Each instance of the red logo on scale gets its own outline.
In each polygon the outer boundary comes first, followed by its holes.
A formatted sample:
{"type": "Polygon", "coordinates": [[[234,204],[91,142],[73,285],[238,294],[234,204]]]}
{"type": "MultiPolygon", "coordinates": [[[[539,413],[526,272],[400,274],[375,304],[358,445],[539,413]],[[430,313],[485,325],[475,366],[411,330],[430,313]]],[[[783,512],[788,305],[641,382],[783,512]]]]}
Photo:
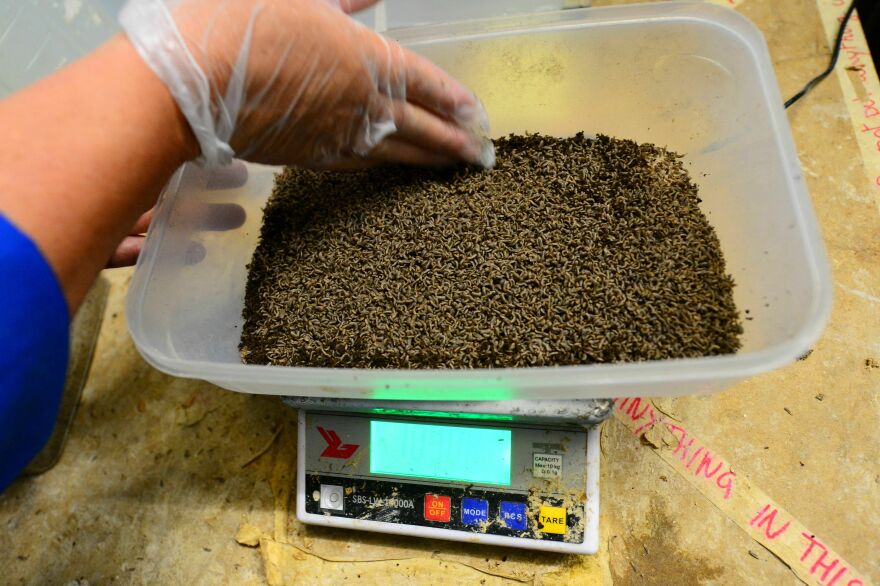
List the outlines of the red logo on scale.
{"type": "Polygon", "coordinates": [[[320,457],[336,458],[341,459],[347,459],[351,457],[360,446],[357,444],[343,444],[341,439],[336,432],[332,430],[328,430],[318,426],[317,429],[328,445],[320,455],[320,457]]]}

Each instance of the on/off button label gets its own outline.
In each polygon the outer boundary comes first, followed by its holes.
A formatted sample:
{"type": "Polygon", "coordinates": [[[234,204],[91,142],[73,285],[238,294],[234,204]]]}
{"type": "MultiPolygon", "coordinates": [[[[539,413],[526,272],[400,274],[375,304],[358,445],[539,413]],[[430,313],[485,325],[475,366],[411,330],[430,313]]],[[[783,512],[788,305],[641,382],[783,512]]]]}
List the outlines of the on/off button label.
{"type": "Polygon", "coordinates": [[[447,496],[430,494],[426,494],[424,503],[424,519],[431,521],[449,522],[451,518],[451,498],[447,496]]]}

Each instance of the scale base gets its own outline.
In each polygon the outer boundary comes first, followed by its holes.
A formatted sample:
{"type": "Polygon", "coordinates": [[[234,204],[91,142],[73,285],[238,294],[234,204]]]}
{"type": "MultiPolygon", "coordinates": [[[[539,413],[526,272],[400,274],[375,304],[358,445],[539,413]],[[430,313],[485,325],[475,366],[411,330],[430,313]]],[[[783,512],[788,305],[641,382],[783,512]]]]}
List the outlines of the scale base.
{"type": "Polygon", "coordinates": [[[511,414],[482,414],[473,412],[439,412],[437,402],[430,402],[431,412],[423,404],[393,402],[389,408],[377,402],[286,398],[285,403],[299,407],[297,487],[296,506],[297,518],[304,523],[402,535],[574,554],[592,554],[598,550],[599,478],[599,428],[582,423],[585,411],[570,408],[563,412],[580,416],[552,420],[534,408],[515,420],[511,414]],[[305,403],[332,405],[335,409],[306,409],[305,403]],[[463,436],[474,437],[474,441],[460,441],[463,436]]]}

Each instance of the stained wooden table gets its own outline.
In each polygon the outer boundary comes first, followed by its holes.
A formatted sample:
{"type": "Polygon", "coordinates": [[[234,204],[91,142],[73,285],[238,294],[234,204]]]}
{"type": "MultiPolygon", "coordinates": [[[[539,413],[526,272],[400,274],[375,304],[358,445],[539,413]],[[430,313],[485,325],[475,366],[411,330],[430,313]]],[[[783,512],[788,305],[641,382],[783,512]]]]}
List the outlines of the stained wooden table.
{"type": "MultiPolygon", "coordinates": [[[[602,551],[593,557],[571,557],[303,527],[288,512],[294,455],[295,415],[274,398],[231,393],[204,383],[167,377],[144,364],[126,332],[122,305],[131,272],[110,271],[112,290],[96,355],[65,453],[56,467],[42,476],[19,481],[0,497],[0,581],[11,584],[118,583],[259,584],[419,583],[470,584],[600,584],[798,584],[793,571],[749,536],[728,513],[713,505],[689,478],[660,458],[656,446],[638,437],[616,417],[603,426],[601,494],[602,551]]],[[[875,429],[880,418],[880,228],[877,145],[880,136],[880,110],[872,103],[876,74],[852,35],[840,66],[852,69],[831,77],[789,113],[799,153],[830,256],[835,283],[833,316],[827,330],[809,358],[716,395],[656,401],[657,407],[680,424],[808,528],[869,579],[880,580],[880,558],[876,551],[880,521],[880,470],[875,429]]],[[[827,64],[829,49],[819,7],[840,11],[841,0],[746,0],[726,2],[752,19],[766,34],[784,96],[790,95],[827,64]]],[[[829,574],[820,566],[814,580],[829,583],[839,567],[829,574]]],[[[596,0],[595,5],[622,3],[596,0]]]]}

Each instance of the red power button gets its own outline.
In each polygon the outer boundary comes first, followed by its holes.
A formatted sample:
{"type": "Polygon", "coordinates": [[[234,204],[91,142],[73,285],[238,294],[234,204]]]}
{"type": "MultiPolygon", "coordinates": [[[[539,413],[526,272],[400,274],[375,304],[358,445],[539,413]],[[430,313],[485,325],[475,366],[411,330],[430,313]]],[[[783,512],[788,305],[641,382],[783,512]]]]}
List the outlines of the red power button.
{"type": "Polygon", "coordinates": [[[424,503],[424,519],[431,521],[449,522],[451,517],[451,497],[431,494],[426,494],[424,503]]]}

